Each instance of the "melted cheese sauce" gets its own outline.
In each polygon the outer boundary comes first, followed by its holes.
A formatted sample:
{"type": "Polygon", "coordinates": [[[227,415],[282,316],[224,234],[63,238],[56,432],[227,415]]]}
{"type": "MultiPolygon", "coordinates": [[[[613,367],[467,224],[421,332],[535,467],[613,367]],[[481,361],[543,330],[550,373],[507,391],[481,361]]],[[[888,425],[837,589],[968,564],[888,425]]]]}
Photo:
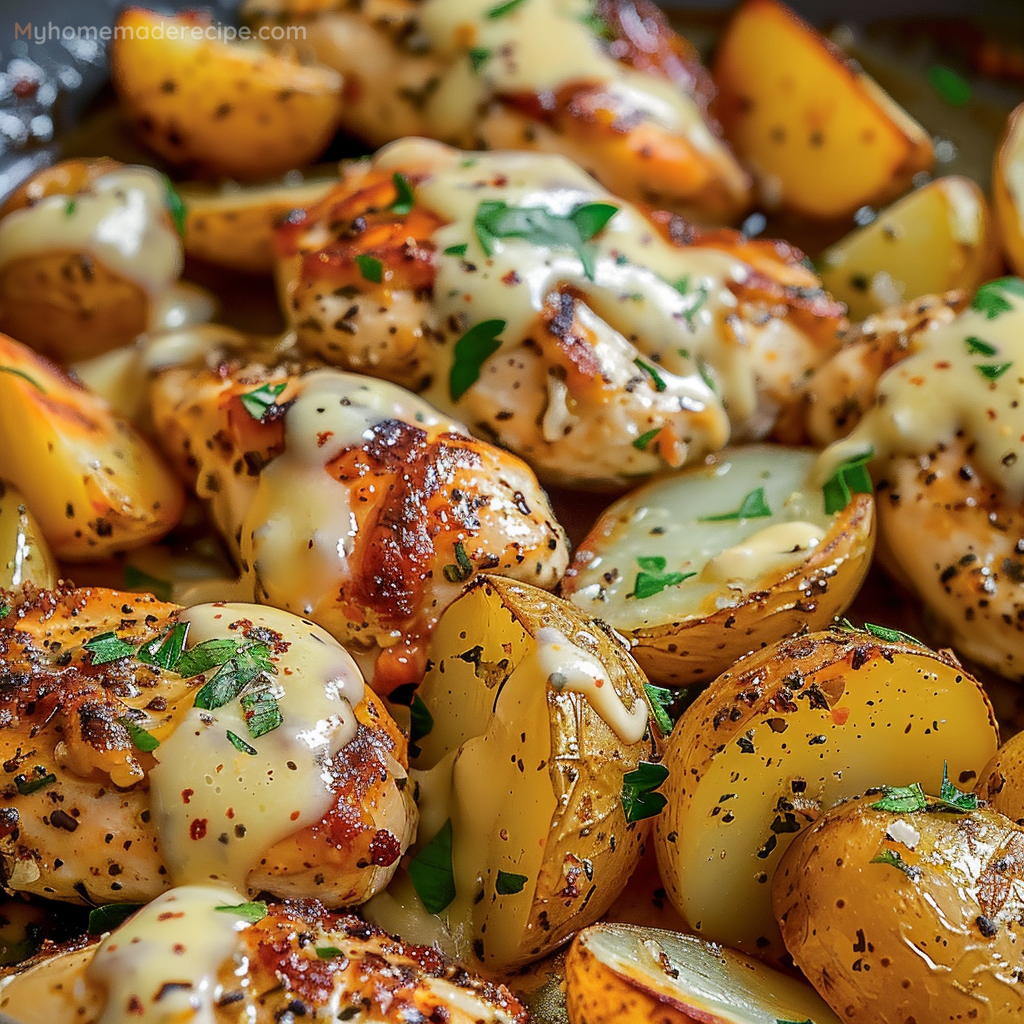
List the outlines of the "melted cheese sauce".
{"type": "Polygon", "coordinates": [[[189,647],[217,637],[267,639],[276,673],[270,682],[284,723],[258,738],[251,737],[238,699],[212,711],[192,707],[175,730],[153,754],[158,763],[150,775],[153,817],[173,884],[223,880],[245,892],[248,873],[276,842],[321,819],[334,802],[328,760],[355,736],[357,725],[353,710],[363,698],[363,679],[351,657],[327,632],[310,623],[273,608],[243,604],[209,604],[187,609],[179,619],[190,623],[189,647]],[[255,755],[236,748],[227,735],[229,730],[255,750],[255,755]]]}
{"type": "Polygon", "coordinates": [[[745,597],[797,567],[827,534],[835,518],[825,513],[823,494],[815,481],[815,452],[762,444],[723,452],[712,465],[695,467],[651,483],[611,505],[581,546],[567,580],[568,599],[619,629],[649,628],[739,604],[745,597]],[[738,515],[749,495],[761,488],[768,515],[745,518],[738,515]]]}
{"type": "Polygon", "coordinates": [[[875,403],[848,437],[830,446],[822,456],[817,476],[826,480],[842,462],[873,448],[875,467],[889,457],[921,455],[953,440],[960,430],[972,441],[972,463],[989,481],[1001,487],[1013,503],[1024,501],[1024,297],[1002,288],[994,292],[989,285],[985,294],[996,297],[998,311],[995,316],[970,307],[949,324],[937,326],[915,337],[916,352],[884,373],[877,384],[875,403]]]}
{"type": "Polygon", "coordinates": [[[238,906],[245,898],[226,885],[196,885],[177,888],[158,897],[102,941],[87,968],[86,980],[106,991],[107,1002],[98,1024],[119,1024],[128,1020],[152,1024],[178,1024],[186,1020],[194,1024],[215,1024],[215,1006],[220,994],[217,973],[235,951],[237,933],[249,926],[239,914],[216,908],[238,906]]]}
{"type": "Polygon", "coordinates": [[[380,380],[326,369],[302,377],[302,390],[285,415],[285,451],[265,467],[260,475],[258,489],[242,528],[241,555],[252,582],[271,603],[301,614],[314,614],[318,604],[337,590],[338,581],[347,578],[347,559],[352,554],[358,521],[349,501],[349,486],[331,478],[325,467],[344,450],[364,443],[369,429],[391,418],[422,426],[466,433],[465,427],[438,414],[436,410],[400,387],[380,380]]]}
{"type": "MultiPolygon", "coordinates": [[[[726,284],[745,280],[749,267],[726,253],[679,248],[664,240],[634,206],[613,197],[564,156],[506,152],[474,154],[472,158],[436,143],[415,139],[396,142],[379,152],[375,164],[386,171],[426,168],[432,175],[416,186],[416,199],[448,222],[432,236],[439,255],[434,297],[439,323],[470,325],[489,319],[503,319],[502,351],[514,350],[547,330],[538,321],[546,299],[563,286],[582,296],[593,313],[590,326],[596,331],[596,354],[604,372],[623,372],[620,388],[635,380],[630,397],[645,395],[649,407],[702,414],[691,439],[699,449],[715,450],[729,439],[729,417],[745,419],[755,411],[754,368],[748,354],[722,340],[721,324],[736,310],[737,300],[726,284]],[[609,201],[619,209],[589,246],[593,256],[593,280],[572,248],[521,238],[495,238],[491,257],[486,256],[473,225],[481,203],[495,200],[517,207],[538,207],[562,218],[580,204],[609,201]],[[655,368],[659,379],[656,388],[632,359],[633,343],[655,368]],[[446,248],[468,244],[465,256],[444,253],[446,248]]],[[[457,336],[450,337],[437,354],[433,382],[425,397],[443,409],[454,405],[447,388],[457,336]]],[[[636,459],[652,457],[637,450],[636,459]]]]}
{"type": "Polygon", "coordinates": [[[110,270],[137,284],[152,297],[162,294],[180,275],[183,268],[182,247],[166,212],[167,187],[163,176],[148,167],[130,166],[99,176],[86,191],[72,197],[53,194],[31,206],[14,211],[0,221],[0,267],[30,256],[56,250],[87,251],[110,270]]]}
{"type": "Polygon", "coordinates": [[[643,737],[648,717],[648,705],[639,699],[635,702],[632,712],[628,712],[611,682],[608,672],[598,658],[574,643],[554,627],[541,627],[536,634],[538,663],[550,686],[557,691],[568,690],[583,694],[594,709],[624,743],[631,744],[639,742],[643,737]]]}

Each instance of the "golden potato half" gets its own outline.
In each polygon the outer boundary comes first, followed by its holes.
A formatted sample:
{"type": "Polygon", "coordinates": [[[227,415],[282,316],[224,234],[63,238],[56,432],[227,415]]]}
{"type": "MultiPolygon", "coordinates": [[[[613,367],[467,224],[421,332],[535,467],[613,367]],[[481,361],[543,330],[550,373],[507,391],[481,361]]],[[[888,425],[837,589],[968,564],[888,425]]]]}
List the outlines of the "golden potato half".
{"type": "Polygon", "coordinates": [[[759,445],[722,451],[702,464],[642,486],[611,506],[580,545],[562,584],[562,594],[590,614],[602,618],[633,642],[632,654],[654,683],[681,686],[712,679],[743,655],[799,630],[824,628],[852,602],[869,567],[874,544],[874,500],[870,494],[847,495],[849,502],[837,510],[815,478],[816,452],[775,445],[759,445]]]}
{"type": "Polygon", "coordinates": [[[22,492],[54,554],[65,560],[92,559],[160,538],[178,522],[184,506],[184,488],[159,455],[128,423],[117,417],[103,400],[77,385],[53,366],[20,344],[0,334],[0,477],[10,481],[22,492]]]}
{"type": "Polygon", "coordinates": [[[843,1021],[900,1024],[947,1021],[1010,1022],[1024,1017],[1024,988],[1021,984],[1021,944],[1024,940],[1024,830],[997,812],[984,809],[961,811],[922,795],[890,799],[878,791],[833,809],[795,840],[779,866],[772,888],[773,904],[791,956],[843,1021]]]}
{"type": "Polygon", "coordinates": [[[1004,252],[1010,265],[1018,275],[1024,275],[1024,103],[1013,111],[1008,120],[1005,133],[994,161],[992,196],[1004,252]]]}
{"type": "Polygon", "coordinates": [[[655,821],[654,842],[667,893],[695,933],[778,962],[786,953],[770,907],[769,884],[783,853],[799,832],[835,802],[875,786],[942,777],[944,761],[954,782],[972,785],[995,750],[999,739],[992,709],[982,688],[949,654],[933,652],[896,632],[873,626],[871,632],[844,628],[788,639],[744,659],[718,679],[678,720],[665,751],[667,807],[655,821]]]}
{"type": "Polygon", "coordinates": [[[816,1024],[839,1024],[839,1019],[809,986],[730,949],[673,931],[622,924],[601,923],[585,929],[575,938],[566,961],[567,1005],[570,1024],[619,1024],[624,1021],[651,1021],[660,1024],[780,1024],[812,1021],[816,1024]]]}
{"type": "Polygon", "coordinates": [[[21,588],[27,582],[44,589],[54,586],[59,576],[59,569],[36,519],[32,514],[21,492],[9,482],[0,479],[0,590],[21,588]]]}
{"type": "Polygon", "coordinates": [[[168,18],[140,8],[129,8],[119,16],[110,50],[112,81],[121,105],[142,140],[169,163],[205,174],[251,180],[272,177],[311,162],[326,148],[339,123],[342,107],[340,75],[328,68],[303,66],[254,46],[231,44],[218,39],[209,18],[194,13],[168,18]]]}
{"type": "Polygon", "coordinates": [[[649,721],[643,675],[611,634],[572,606],[532,586],[493,576],[477,578],[443,615],[430,642],[431,669],[418,690],[414,712],[412,776],[420,788],[421,829],[408,875],[389,888],[390,906],[375,900],[366,910],[384,928],[408,928],[409,915],[425,907],[439,912],[458,957],[498,970],[539,958],[606,911],[640,859],[649,824],[639,814],[627,815],[631,774],[659,757],[660,733],[649,721]]]}
{"type": "Polygon", "coordinates": [[[979,285],[998,274],[1001,263],[994,219],[981,189],[972,180],[957,175],[935,179],[883,211],[867,226],[857,229],[827,249],[818,261],[823,283],[832,295],[847,304],[851,318],[857,320],[923,296],[937,295],[956,288],[974,292],[979,285]]]}
{"type": "Polygon", "coordinates": [[[992,810],[998,811],[1019,824],[1024,824],[1024,733],[1018,733],[1004,743],[983,771],[976,790],[992,810]]]}
{"type": "Polygon", "coordinates": [[[770,207],[783,207],[811,218],[830,219],[851,215],[860,205],[880,205],[906,191],[915,174],[932,166],[933,152],[929,134],[827,40],[778,0],[747,0],[738,10],[719,43],[712,72],[719,91],[716,109],[727,137],[740,159],[750,167],[758,181],[763,201],[770,207]]]}

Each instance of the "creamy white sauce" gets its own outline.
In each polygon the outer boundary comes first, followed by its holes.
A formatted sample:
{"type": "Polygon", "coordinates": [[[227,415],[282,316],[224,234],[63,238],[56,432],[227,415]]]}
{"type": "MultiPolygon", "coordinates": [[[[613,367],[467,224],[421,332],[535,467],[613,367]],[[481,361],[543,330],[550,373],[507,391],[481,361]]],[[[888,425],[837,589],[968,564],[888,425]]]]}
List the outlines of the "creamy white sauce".
{"type": "Polygon", "coordinates": [[[875,403],[848,437],[834,444],[823,453],[818,469],[818,479],[827,479],[842,462],[873,448],[876,467],[890,457],[922,455],[953,441],[962,430],[972,445],[971,462],[988,480],[1002,488],[1013,503],[1024,501],[1024,297],[1002,288],[997,295],[1009,306],[993,317],[970,307],[950,323],[919,333],[913,340],[917,351],[884,373],[877,384],[875,403]]]}
{"type": "Polygon", "coordinates": [[[315,615],[320,602],[332,600],[339,583],[349,576],[348,560],[353,551],[358,524],[355,510],[350,505],[350,484],[335,480],[327,471],[328,464],[346,449],[364,444],[371,429],[387,419],[396,419],[428,429],[439,428],[466,433],[465,427],[442,416],[423,401],[398,386],[379,380],[333,370],[320,370],[302,377],[301,391],[285,415],[285,450],[260,473],[257,492],[242,526],[241,547],[243,562],[261,599],[300,614],[315,615]]]}
{"type": "Polygon", "coordinates": [[[245,604],[209,604],[187,609],[179,619],[189,623],[189,648],[212,638],[243,638],[246,622],[280,637],[271,656],[276,672],[270,679],[284,723],[256,739],[250,735],[238,699],[212,711],[193,708],[153,754],[158,763],[150,774],[153,817],[172,882],[179,884],[223,880],[245,892],[248,873],[276,842],[323,818],[335,800],[327,762],[356,735],[357,724],[353,710],[363,698],[364,684],[358,669],[346,651],[323,629],[278,609],[245,604]],[[254,755],[237,749],[228,737],[229,730],[258,752],[254,755]]]}
{"type": "Polygon", "coordinates": [[[648,719],[648,706],[643,700],[636,700],[632,711],[627,711],[604,666],[598,658],[579,646],[553,627],[541,627],[536,634],[538,663],[550,686],[557,691],[569,690],[584,695],[594,709],[624,743],[633,744],[642,740],[648,719]]]}
{"type": "Polygon", "coordinates": [[[137,284],[152,297],[160,294],[179,278],[183,268],[182,246],[166,212],[167,185],[162,175],[148,167],[132,166],[117,169],[95,179],[87,190],[73,196],[51,195],[30,206],[14,211],[0,221],[0,268],[22,258],[58,250],[88,252],[111,271],[137,284]]]}
{"type": "Polygon", "coordinates": [[[692,467],[646,485],[616,502],[606,511],[579,548],[563,590],[571,601],[617,628],[628,630],[654,626],[736,605],[750,594],[799,566],[826,535],[836,517],[825,513],[823,493],[815,478],[817,455],[811,451],[775,445],[759,445],[727,450],[710,465],[692,467]],[[745,518],[738,514],[749,496],[762,488],[767,515],[745,518]]]}
{"type": "Polygon", "coordinates": [[[238,933],[250,925],[239,913],[215,908],[242,904],[246,899],[228,885],[204,885],[184,886],[162,894],[102,941],[86,970],[87,981],[105,990],[108,999],[98,1024],[121,1024],[127,1020],[154,1024],[215,1024],[215,1003],[221,994],[217,976],[221,967],[235,952],[238,933]]]}

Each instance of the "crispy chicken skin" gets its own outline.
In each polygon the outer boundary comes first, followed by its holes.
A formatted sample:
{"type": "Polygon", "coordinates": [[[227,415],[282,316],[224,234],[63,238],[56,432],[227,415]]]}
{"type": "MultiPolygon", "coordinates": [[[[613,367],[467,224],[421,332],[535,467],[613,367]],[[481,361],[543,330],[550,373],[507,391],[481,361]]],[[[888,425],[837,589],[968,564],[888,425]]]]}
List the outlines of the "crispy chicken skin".
{"type": "MultiPolygon", "coordinates": [[[[10,610],[0,622],[0,654],[5,685],[0,693],[0,750],[3,774],[0,808],[0,862],[6,889],[80,903],[143,902],[165,891],[186,866],[167,863],[153,800],[152,774],[170,749],[169,738],[186,724],[198,691],[214,670],[187,679],[172,670],[140,661],[137,652],[110,658],[85,644],[109,633],[132,647],[163,635],[190,612],[147,596],[61,584],[55,589],[0,593],[10,610]],[[155,750],[144,741],[147,735],[160,741],[155,750]]],[[[330,806],[322,818],[261,846],[259,828],[253,825],[257,859],[243,885],[285,896],[314,894],[332,906],[358,904],[385,885],[415,830],[416,812],[405,786],[406,740],[382,705],[368,688],[355,711],[355,737],[317,769],[329,789],[330,806]]],[[[246,619],[224,622],[223,636],[277,636],[246,619]]],[[[170,780],[189,795],[202,789],[199,757],[183,771],[197,776],[170,780]]],[[[307,643],[320,652],[324,641],[311,635],[307,643]]],[[[290,667],[281,678],[291,685],[290,667]]],[[[226,759],[234,753],[225,743],[226,759]]]]}
{"type": "Polygon", "coordinates": [[[751,241],[736,231],[698,229],[678,216],[624,204],[563,158],[524,153],[465,153],[422,140],[405,140],[381,150],[369,164],[355,165],[323,200],[289,218],[278,230],[278,279],[283,307],[304,350],[348,370],[377,375],[422,392],[434,405],[463,419],[475,433],[516,451],[546,479],[607,489],[702,456],[728,443],[765,437],[814,368],[838,348],[844,308],[828,297],[798,251],[783,242],[751,241]],[[479,325],[500,329],[500,346],[480,350],[479,325]],[[612,213],[596,231],[577,218],[612,213]]]}
{"type": "Polygon", "coordinates": [[[316,59],[344,75],[343,127],[375,146],[406,136],[430,137],[468,149],[512,149],[565,154],[620,196],[684,212],[705,224],[732,221],[750,202],[750,180],[719,137],[721,131],[707,111],[715,89],[694,48],[671,28],[661,10],[648,0],[601,0],[595,5],[575,0],[522,4],[497,17],[489,12],[503,5],[477,0],[447,0],[429,5],[403,0],[385,6],[340,0],[311,4],[301,0],[251,0],[243,8],[252,20],[295,21],[304,27],[304,46],[316,59]]]}
{"type": "Polygon", "coordinates": [[[497,572],[551,589],[569,561],[565,538],[532,471],[516,457],[470,436],[462,426],[395,385],[330,369],[304,370],[302,363],[278,353],[269,365],[235,347],[240,341],[221,335],[198,361],[161,370],[152,385],[154,423],[167,451],[200,496],[210,500],[214,520],[233,549],[257,600],[308,616],[352,648],[378,654],[373,683],[380,693],[422,677],[426,638],[440,614],[476,570],[497,572]],[[278,392],[260,419],[251,414],[253,393],[267,394],[278,392]]]}
{"type": "MultiPolygon", "coordinates": [[[[238,933],[233,951],[215,974],[210,1021],[219,1024],[268,1024],[289,1019],[407,1024],[411,1021],[435,1021],[447,1024],[526,1024],[528,1013],[506,987],[470,974],[434,949],[402,942],[352,915],[328,913],[318,902],[306,899],[269,905],[267,916],[238,933]]],[[[0,1009],[27,1024],[91,1024],[99,1020],[106,1000],[101,986],[89,978],[88,968],[98,948],[98,940],[86,940],[60,947],[49,947],[20,967],[0,991],[0,1009]]],[[[107,938],[107,945],[118,940],[124,929],[107,938]]],[[[183,981],[178,974],[164,980],[183,981]]]]}

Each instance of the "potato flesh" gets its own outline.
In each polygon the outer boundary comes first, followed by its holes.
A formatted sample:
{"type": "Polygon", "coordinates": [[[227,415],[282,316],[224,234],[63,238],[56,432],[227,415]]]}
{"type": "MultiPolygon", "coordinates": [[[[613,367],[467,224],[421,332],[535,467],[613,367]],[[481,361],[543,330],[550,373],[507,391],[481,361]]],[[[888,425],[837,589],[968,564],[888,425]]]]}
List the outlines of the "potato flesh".
{"type": "Polygon", "coordinates": [[[838,1024],[838,1019],[809,986],[732,950],[677,932],[618,924],[599,924],[579,933],[567,960],[568,1011],[571,1024],[608,1024],[624,1020],[656,1020],[670,1024],[687,1024],[693,1020],[718,1024],[774,1024],[812,1020],[817,1024],[838,1024]]]}
{"type": "Polygon", "coordinates": [[[857,320],[924,295],[939,294],[958,287],[972,292],[984,281],[996,276],[999,268],[998,248],[989,207],[980,188],[968,178],[952,176],[932,181],[879,214],[872,223],[851,233],[827,249],[819,261],[823,283],[834,297],[848,304],[851,318],[857,320]]]}
{"type": "Polygon", "coordinates": [[[0,480],[0,590],[19,588],[28,582],[44,589],[53,587],[59,576],[58,567],[36,521],[19,490],[8,482],[0,480]]]}
{"type": "Polygon", "coordinates": [[[748,162],[759,180],[763,199],[770,206],[783,206],[813,218],[839,218],[863,205],[883,202],[907,188],[914,174],[932,166],[932,148],[927,134],[868,78],[853,69],[843,56],[785,6],[770,0],[750,0],[739,9],[720,43],[713,71],[719,90],[717,111],[728,139],[742,161],[748,162]]]}
{"type": "Polygon", "coordinates": [[[722,677],[679,720],[666,750],[668,806],[655,823],[655,847],[668,894],[691,928],[703,936],[766,958],[779,958],[786,952],[770,908],[769,886],[774,870],[798,831],[833,803],[874,786],[941,779],[944,761],[953,780],[975,780],[997,746],[997,734],[989,704],[979,684],[955,665],[920,647],[880,644],[867,635],[836,632],[786,641],[741,662],[722,677]]]}
{"type": "Polygon", "coordinates": [[[1004,251],[1010,265],[1016,274],[1024,276],[1024,103],[1013,111],[1008,120],[1005,134],[996,156],[993,181],[993,200],[1004,251]]]}

